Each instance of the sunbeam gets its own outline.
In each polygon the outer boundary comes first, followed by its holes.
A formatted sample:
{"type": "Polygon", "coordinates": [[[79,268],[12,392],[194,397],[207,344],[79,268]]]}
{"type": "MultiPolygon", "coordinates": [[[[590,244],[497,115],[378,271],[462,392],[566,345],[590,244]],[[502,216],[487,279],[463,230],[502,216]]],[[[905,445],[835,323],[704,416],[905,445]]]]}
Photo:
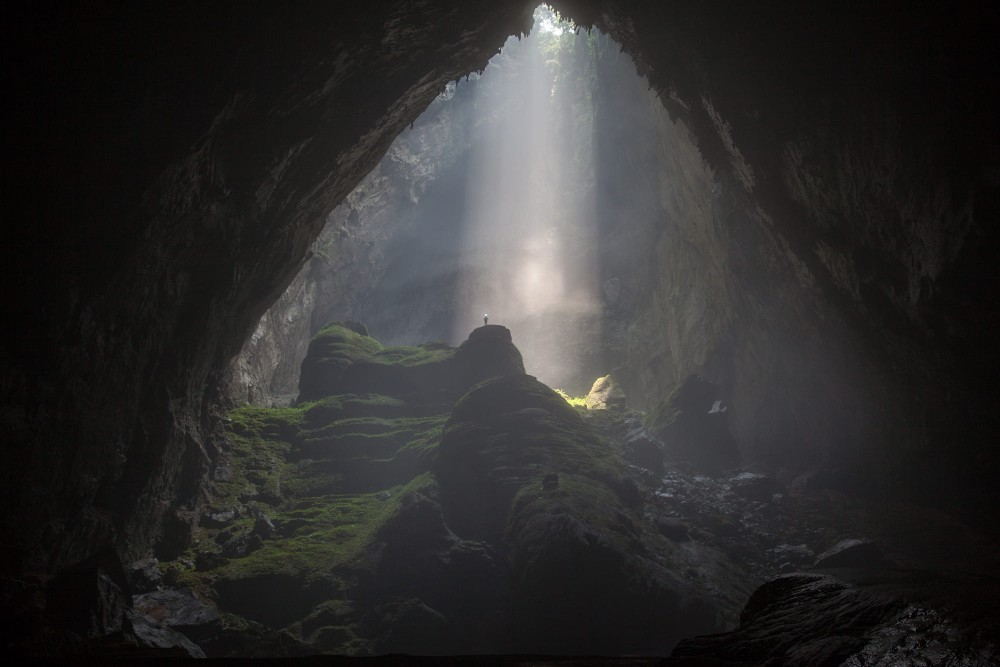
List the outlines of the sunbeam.
{"type": "Polygon", "coordinates": [[[596,343],[599,336],[599,272],[585,249],[595,232],[594,197],[593,116],[589,91],[578,84],[587,65],[586,40],[577,38],[573,24],[563,21],[544,5],[535,10],[535,29],[524,39],[511,37],[483,73],[483,81],[496,76],[498,84],[478,87],[476,104],[488,115],[497,99],[516,99],[519,103],[498,105],[498,118],[477,148],[467,177],[460,294],[453,326],[453,340],[463,340],[471,327],[488,313],[492,321],[512,329],[529,371],[551,385],[579,388],[579,350],[596,343]],[[573,341],[583,341],[583,346],[567,346],[565,332],[573,331],[573,341]]]}

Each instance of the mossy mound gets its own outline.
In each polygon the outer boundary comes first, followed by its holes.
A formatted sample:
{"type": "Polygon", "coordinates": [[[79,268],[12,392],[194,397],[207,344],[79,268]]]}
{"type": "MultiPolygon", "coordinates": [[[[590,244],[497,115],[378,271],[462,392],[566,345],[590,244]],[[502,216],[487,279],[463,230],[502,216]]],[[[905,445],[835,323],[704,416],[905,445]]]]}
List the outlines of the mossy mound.
{"type": "Polygon", "coordinates": [[[343,372],[357,361],[370,357],[383,349],[380,343],[365,333],[359,333],[361,325],[354,323],[333,322],[322,328],[311,340],[307,354],[301,365],[298,402],[302,403],[337,393],[353,393],[338,390],[343,372]]]}
{"type": "Polygon", "coordinates": [[[712,627],[713,605],[706,597],[670,572],[675,548],[652,527],[642,513],[640,492],[627,475],[618,445],[598,436],[563,398],[531,376],[510,375],[480,383],[456,404],[442,437],[436,471],[448,526],[462,537],[486,541],[505,554],[511,598],[511,644],[517,652],[611,654],[666,651],[677,629],[712,627]],[[680,618],[682,608],[690,617],[680,618]]]}
{"type": "Polygon", "coordinates": [[[551,389],[530,375],[509,375],[484,382],[476,386],[457,403],[445,427],[439,449],[438,474],[452,509],[449,519],[471,534],[493,537],[500,531],[510,502],[520,486],[531,481],[539,481],[549,473],[567,472],[602,481],[623,489],[627,487],[623,466],[609,444],[599,438],[584,422],[576,410],[551,389]]]}
{"type": "Polygon", "coordinates": [[[716,385],[697,375],[691,375],[666,399],[649,413],[645,421],[646,429],[663,443],[665,455],[674,461],[688,464],[693,470],[713,474],[738,467],[740,463],[740,456],[735,442],[729,430],[725,408],[722,404],[720,390],[716,385]]]}
{"type": "Polygon", "coordinates": [[[455,400],[476,383],[492,377],[524,373],[523,361],[519,352],[512,342],[510,331],[502,326],[490,325],[474,330],[469,337],[457,350],[440,341],[413,346],[382,347],[377,341],[361,333],[363,326],[353,322],[353,329],[343,323],[330,323],[314,337],[301,367],[299,403],[311,401],[332,395],[377,395],[397,397],[412,405],[431,406],[432,411],[448,408],[455,400]]]}

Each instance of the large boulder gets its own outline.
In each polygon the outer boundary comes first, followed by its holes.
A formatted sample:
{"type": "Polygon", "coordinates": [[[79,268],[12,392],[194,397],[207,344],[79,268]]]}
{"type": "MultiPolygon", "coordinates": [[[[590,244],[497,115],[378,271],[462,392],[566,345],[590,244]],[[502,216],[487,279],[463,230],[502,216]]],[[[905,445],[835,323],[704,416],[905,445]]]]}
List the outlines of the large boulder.
{"type": "Polygon", "coordinates": [[[162,622],[158,621],[143,613],[133,610],[129,610],[126,615],[131,623],[136,640],[140,645],[157,649],[164,649],[173,655],[186,656],[192,658],[205,658],[206,656],[203,650],[186,636],[162,622]]]}
{"type": "Polygon", "coordinates": [[[313,338],[301,366],[299,385],[299,402],[311,401],[333,393],[345,393],[338,390],[341,378],[345,370],[355,362],[367,358],[383,349],[379,342],[367,335],[367,330],[353,323],[334,322],[326,325],[313,338]]]}
{"type": "Polygon", "coordinates": [[[599,410],[613,408],[623,408],[626,403],[626,397],[624,392],[620,386],[614,381],[611,375],[596,379],[586,398],[585,405],[588,410],[599,410]]]}
{"type": "Polygon", "coordinates": [[[189,589],[176,590],[169,589],[150,592],[134,597],[133,603],[136,610],[196,641],[206,639],[217,633],[221,628],[221,622],[218,610],[213,606],[205,602],[189,589]]]}

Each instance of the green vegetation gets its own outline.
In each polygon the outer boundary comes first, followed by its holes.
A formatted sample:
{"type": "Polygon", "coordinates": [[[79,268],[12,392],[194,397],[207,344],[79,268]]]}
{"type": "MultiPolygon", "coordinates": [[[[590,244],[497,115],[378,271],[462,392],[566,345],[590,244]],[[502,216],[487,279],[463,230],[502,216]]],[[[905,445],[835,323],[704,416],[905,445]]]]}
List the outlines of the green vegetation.
{"type": "Polygon", "coordinates": [[[310,344],[310,355],[315,357],[322,361],[344,360],[351,363],[382,351],[383,347],[376,339],[362,335],[337,323],[331,323],[322,328],[313,338],[310,344]]]}
{"type": "Polygon", "coordinates": [[[579,409],[585,409],[586,405],[586,396],[571,397],[563,390],[555,387],[554,391],[570,405],[579,409]]]}
{"type": "Polygon", "coordinates": [[[444,362],[452,357],[455,351],[445,342],[433,342],[417,346],[401,346],[385,348],[372,357],[372,361],[383,364],[410,367],[424,364],[444,362]]]}

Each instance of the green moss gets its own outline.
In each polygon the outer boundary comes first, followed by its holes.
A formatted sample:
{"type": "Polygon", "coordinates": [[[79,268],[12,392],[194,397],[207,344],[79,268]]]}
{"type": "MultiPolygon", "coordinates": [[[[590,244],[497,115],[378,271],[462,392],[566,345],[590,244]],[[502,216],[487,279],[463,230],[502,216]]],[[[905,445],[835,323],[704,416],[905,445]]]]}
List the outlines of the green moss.
{"type": "Polygon", "coordinates": [[[557,487],[546,490],[540,482],[525,485],[519,490],[512,503],[507,525],[507,538],[515,550],[511,558],[516,560],[521,556],[516,550],[531,545],[552,545],[558,542],[556,533],[567,531],[567,526],[578,526],[568,531],[576,540],[582,536],[581,531],[586,531],[585,541],[600,542],[606,547],[622,553],[638,553],[644,550],[638,521],[607,485],[580,475],[560,474],[557,487]]]}
{"type": "Polygon", "coordinates": [[[577,408],[585,408],[586,404],[586,396],[571,397],[563,390],[558,388],[552,389],[571,406],[577,408]]]}
{"type": "Polygon", "coordinates": [[[329,358],[336,356],[354,361],[360,358],[367,357],[380,351],[384,348],[377,340],[369,336],[362,335],[337,323],[330,323],[323,327],[313,338],[310,344],[310,352],[315,344],[319,351],[327,351],[326,355],[320,355],[320,358],[329,358]]]}
{"type": "Polygon", "coordinates": [[[299,384],[300,400],[313,400],[338,392],[339,379],[346,368],[383,350],[382,344],[369,336],[362,335],[337,323],[332,323],[320,330],[311,340],[307,354],[302,364],[299,384]]]}
{"type": "Polygon", "coordinates": [[[616,451],[609,442],[599,437],[586,425],[577,411],[551,389],[530,376],[512,375],[478,384],[457,403],[445,428],[441,446],[441,456],[467,462],[482,473],[492,470],[519,475],[518,471],[549,470],[566,472],[604,480],[621,478],[625,470],[616,451]]]}
{"type": "Polygon", "coordinates": [[[383,364],[388,364],[409,367],[432,363],[440,363],[451,359],[455,353],[455,349],[442,342],[434,342],[415,346],[405,346],[387,347],[372,357],[372,361],[383,364]]]}
{"type": "Polygon", "coordinates": [[[228,479],[216,482],[215,487],[216,505],[221,508],[234,508],[248,500],[258,499],[271,504],[280,502],[283,492],[282,484],[294,476],[294,471],[288,463],[286,457],[300,431],[306,406],[295,408],[265,408],[254,406],[245,406],[229,413],[228,440],[230,447],[226,457],[230,474],[228,479]]]}
{"type": "Polygon", "coordinates": [[[265,574],[285,574],[303,576],[307,581],[320,576],[335,568],[347,566],[365,567],[371,556],[368,552],[372,537],[395,506],[395,491],[388,496],[375,493],[304,498],[289,504],[286,509],[276,513],[272,518],[276,525],[287,527],[288,533],[280,538],[264,540],[263,546],[245,557],[231,560],[217,571],[217,575],[226,578],[242,578],[265,574]]]}

